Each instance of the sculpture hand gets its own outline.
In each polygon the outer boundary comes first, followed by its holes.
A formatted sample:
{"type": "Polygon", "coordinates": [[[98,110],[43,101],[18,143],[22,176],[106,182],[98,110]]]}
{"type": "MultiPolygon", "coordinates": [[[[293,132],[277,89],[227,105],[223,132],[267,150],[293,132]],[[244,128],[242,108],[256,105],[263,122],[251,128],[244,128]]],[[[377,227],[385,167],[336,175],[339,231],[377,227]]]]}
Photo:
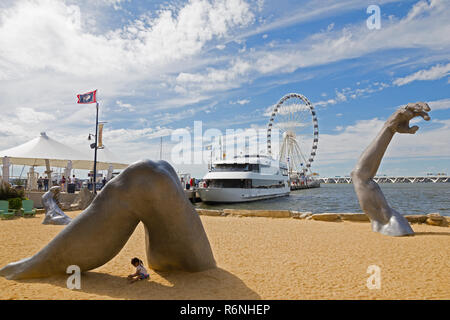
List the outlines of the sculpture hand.
{"type": "Polygon", "coordinates": [[[396,111],[388,120],[386,123],[387,127],[393,132],[415,134],[420,127],[416,126],[410,127],[409,123],[411,119],[419,116],[428,121],[431,119],[427,112],[431,111],[431,109],[427,103],[421,102],[415,103],[410,103],[396,111]]]}

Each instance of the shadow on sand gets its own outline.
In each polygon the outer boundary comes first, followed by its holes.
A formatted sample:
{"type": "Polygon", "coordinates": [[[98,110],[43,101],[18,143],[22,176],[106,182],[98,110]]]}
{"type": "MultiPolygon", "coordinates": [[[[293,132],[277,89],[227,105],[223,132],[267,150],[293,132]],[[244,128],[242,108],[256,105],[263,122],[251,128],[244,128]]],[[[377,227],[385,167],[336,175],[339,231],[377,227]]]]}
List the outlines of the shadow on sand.
{"type": "MultiPolygon", "coordinates": [[[[81,282],[81,289],[76,291],[89,294],[93,294],[110,297],[110,298],[144,300],[148,299],[167,300],[175,299],[184,300],[194,299],[203,300],[213,299],[218,300],[236,299],[239,300],[243,299],[256,300],[261,298],[258,294],[246,286],[242,280],[225,270],[217,268],[206,271],[197,273],[177,272],[158,272],[159,275],[166,280],[166,284],[157,283],[151,280],[145,282],[145,280],[130,284],[125,277],[96,272],[88,272],[82,273],[81,282]]],[[[47,283],[65,288],[68,276],[57,276],[48,278],[20,280],[19,283],[47,283]]],[[[154,270],[151,274],[155,274],[154,270]]]]}
{"type": "Polygon", "coordinates": [[[433,235],[446,236],[450,236],[450,232],[415,232],[414,236],[415,235],[433,235]]]}

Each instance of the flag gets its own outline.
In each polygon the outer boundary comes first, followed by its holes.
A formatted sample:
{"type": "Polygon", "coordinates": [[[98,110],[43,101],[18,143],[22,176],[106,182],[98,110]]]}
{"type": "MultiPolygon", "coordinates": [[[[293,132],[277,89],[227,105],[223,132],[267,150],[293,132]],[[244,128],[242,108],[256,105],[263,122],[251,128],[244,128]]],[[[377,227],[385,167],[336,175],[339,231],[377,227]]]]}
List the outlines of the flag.
{"type": "Polygon", "coordinates": [[[97,90],[89,92],[88,93],[80,94],[77,95],[78,101],[77,103],[80,104],[85,104],[96,103],[96,94],[97,90]]]}

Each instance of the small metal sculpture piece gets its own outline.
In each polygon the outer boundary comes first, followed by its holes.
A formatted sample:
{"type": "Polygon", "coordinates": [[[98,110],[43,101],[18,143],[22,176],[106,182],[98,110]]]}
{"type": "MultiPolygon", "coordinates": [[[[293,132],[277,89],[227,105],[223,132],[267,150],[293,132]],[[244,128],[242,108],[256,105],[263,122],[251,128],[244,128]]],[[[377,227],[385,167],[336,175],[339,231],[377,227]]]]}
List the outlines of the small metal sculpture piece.
{"type": "Polygon", "coordinates": [[[361,208],[369,217],[371,221],[373,231],[392,236],[400,236],[415,235],[408,221],[398,212],[389,206],[379,186],[373,179],[378,169],[385,152],[395,133],[400,133],[415,134],[419,128],[418,126],[409,127],[410,120],[419,116],[428,121],[431,119],[427,112],[432,111],[427,103],[419,102],[417,103],[411,103],[398,109],[386,122],[378,135],[361,155],[357,164],[351,174],[354,186],[361,208]]]}
{"type": "Polygon", "coordinates": [[[83,271],[94,269],[106,263],[118,254],[141,221],[145,226],[145,240],[148,264],[153,270],[182,270],[192,272],[202,271],[216,266],[211,247],[199,216],[185,194],[174,169],[165,161],[154,162],[146,160],[132,164],[114,179],[107,183],[88,208],[79,215],[39,252],[28,258],[7,265],[0,270],[0,275],[10,279],[39,278],[65,273],[69,265],[76,265],[83,271]]]}
{"type": "Polygon", "coordinates": [[[65,214],[61,209],[59,205],[59,195],[62,188],[58,186],[54,186],[47,191],[42,197],[42,202],[44,207],[46,211],[44,219],[42,224],[65,225],[69,224],[73,220],[65,214]]]}
{"type": "Polygon", "coordinates": [[[71,209],[76,210],[85,210],[91,203],[95,197],[95,195],[86,188],[82,188],[78,194],[73,204],[70,205],[71,209]]]}

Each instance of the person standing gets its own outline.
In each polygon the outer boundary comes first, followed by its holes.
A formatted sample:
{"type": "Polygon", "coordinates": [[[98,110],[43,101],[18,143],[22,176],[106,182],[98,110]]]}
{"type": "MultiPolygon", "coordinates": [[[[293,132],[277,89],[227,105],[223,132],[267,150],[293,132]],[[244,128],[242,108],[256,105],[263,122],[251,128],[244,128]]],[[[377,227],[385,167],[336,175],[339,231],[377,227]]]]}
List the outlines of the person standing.
{"type": "Polygon", "coordinates": [[[60,184],[63,191],[65,191],[65,188],[66,180],[65,176],[62,176],[61,181],[60,179],[60,184]]]}
{"type": "Polygon", "coordinates": [[[70,193],[75,193],[76,189],[76,178],[74,174],[71,178],[70,176],[68,188],[67,192],[68,191],[70,193]]]}
{"type": "Polygon", "coordinates": [[[38,186],[38,191],[42,191],[43,185],[43,181],[42,177],[39,177],[37,182],[38,186]]]}
{"type": "Polygon", "coordinates": [[[44,187],[44,191],[48,191],[49,180],[48,177],[45,177],[43,180],[44,187]]]}

